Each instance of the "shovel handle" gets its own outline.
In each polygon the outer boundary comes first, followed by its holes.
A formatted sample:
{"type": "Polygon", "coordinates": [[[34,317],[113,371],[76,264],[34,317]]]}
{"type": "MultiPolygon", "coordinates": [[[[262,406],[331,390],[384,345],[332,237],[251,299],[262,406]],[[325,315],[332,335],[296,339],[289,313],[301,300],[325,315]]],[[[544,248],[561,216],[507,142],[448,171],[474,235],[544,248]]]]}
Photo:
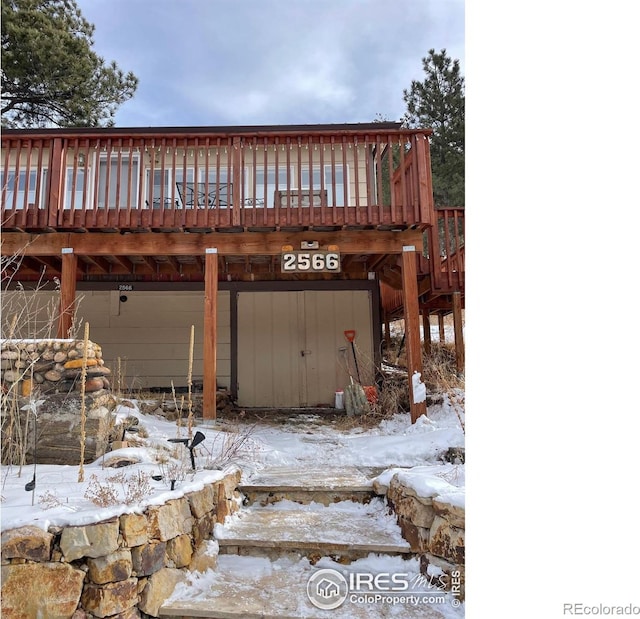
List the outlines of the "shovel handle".
{"type": "Polygon", "coordinates": [[[345,329],[344,334],[347,340],[352,344],[354,340],[356,335],[356,331],[354,330],[346,330],[345,329]]]}

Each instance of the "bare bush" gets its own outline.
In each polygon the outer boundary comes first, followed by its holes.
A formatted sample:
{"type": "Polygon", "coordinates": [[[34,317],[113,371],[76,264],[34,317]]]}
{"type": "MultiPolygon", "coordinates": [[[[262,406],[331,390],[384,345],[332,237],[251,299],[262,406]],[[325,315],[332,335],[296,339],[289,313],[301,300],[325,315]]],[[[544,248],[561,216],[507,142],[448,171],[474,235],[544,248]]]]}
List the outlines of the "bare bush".
{"type": "Polygon", "coordinates": [[[84,497],[96,506],[105,507],[121,504],[131,504],[140,502],[152,493],[149,475],[141,471],[137,471],[128,477],[124,470],[114,475],[108,477],[104,480],[100,480],[95,474],[91,475],[89,484],[85,492],[84,497]]]}

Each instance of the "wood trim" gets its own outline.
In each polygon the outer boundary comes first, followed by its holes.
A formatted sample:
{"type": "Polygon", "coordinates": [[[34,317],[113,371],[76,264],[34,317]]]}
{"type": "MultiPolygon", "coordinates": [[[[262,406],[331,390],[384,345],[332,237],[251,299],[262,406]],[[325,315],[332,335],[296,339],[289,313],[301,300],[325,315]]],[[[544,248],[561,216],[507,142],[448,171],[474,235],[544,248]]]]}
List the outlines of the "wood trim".
{"type": "Polygon", "coordinates": [[[431,347],[430,326],[429,314],[429,310],[423,307],[421,310],[423,330],[424,351],[428,358],[432,353],[431,347]]]}
{"type": "Polygon", "coordinates": [[[422,233],[418,230],[407,230],[398,232],[371,230],[344,230],[332,232],[255,232],[233,233],[133,233],[129,234],[111,233],[90,234],[80,233],[50,233],[37,235],[20,233],[3,233],[2,255],[19,254],[29,256],[59,256],[63,247],[74,247],[74,253],[99,256],[182,255],[203,255],[206,247],[216,244],[220,255],[280,255],[283,244],[298,247],[302,241],[318,240],[321,246],[332,244],[338,245],[341,254],[399,254],[403,245],[422,246],[422,233]]]}
{"type": "Polygon", "coordinates": [[[216,419],[217,368],[216,366],[217,324],[218,269],[218,255],[214,247],[205,253],[205,282],[203,356],[203,419],[216,419]]]}
{"type": "Polygon", "coordinates": [[[402,258],[402,283],[407,355],[407,367],[409,379],[409,393],[411,420],[414,424],[420,416],[427,413],[426,402],[414,403],[412,384],[412,377],[415,372],[424,373],[422,361],[422,349],[420,341],[418,294],[417,285],[417,254],[414,246],[403,247],[402,258]]]}
{"type": "Polygon", "coordinates": [[[67,338],[71,337],[71,330],[74,322],[75,316],[76,281],[77,257],[74,253],[62,253],[61,279],[60,302],[60,312],[58,326],[58,338],[67,338]]]}
{"type": "Polygon", "coordinates": [[[464,347],[462,323],[462,310],[461,293],[458,291],[453,293],[453,311],[454,333],[456,360],[456,367],[458,372],[463,372],[465,363],[464,354],[464,347]]]}

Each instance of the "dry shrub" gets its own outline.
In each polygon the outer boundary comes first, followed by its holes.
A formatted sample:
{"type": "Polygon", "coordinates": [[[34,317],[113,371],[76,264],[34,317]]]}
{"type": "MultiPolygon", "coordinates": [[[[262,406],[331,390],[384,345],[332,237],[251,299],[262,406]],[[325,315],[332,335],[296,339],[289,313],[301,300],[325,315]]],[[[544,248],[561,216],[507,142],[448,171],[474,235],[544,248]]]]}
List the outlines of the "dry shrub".
{"type": "Polygon", "coordinates": [[[119,504],[130,504],[140,502],[152,493],[149,474],[138,471],[127,478],[126,472],[120,472],[101,481],[95,474],[91,474],[89,485],[83,496],[95,505],[101,507],[106,507],[119,504]]]}
{"type": "Polygon", "coordinates": [[[445,343],[433,342],[431,348],[431,355],[429,356],[423,353],[423,364],[424,372],[422,377],[430,392],[449,392],[455,389],[465,389],[464,373],[458,373],[456,365],[455,345],[452,343],[445,343]]]}
{"type": "Polygon", "coordinates": [[[220,432],[214,437],[212,449],[208,454],[204,467],[206,469],[220,469],[243,458],[254,455],[255,449],[255,444],[251,437],[256,428],[257,424],[247,426],[238,425],[233,427],[228,431],[220,432]]]}

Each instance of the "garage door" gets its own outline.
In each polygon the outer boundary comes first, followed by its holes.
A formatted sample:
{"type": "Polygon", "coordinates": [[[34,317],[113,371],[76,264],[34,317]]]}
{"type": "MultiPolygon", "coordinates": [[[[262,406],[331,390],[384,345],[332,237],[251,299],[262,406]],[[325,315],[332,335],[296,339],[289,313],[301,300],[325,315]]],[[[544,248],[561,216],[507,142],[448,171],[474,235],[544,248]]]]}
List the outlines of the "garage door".
{"type": "Polygon", "coordinates": [[[364,380],[373,374],[373,347],[370,292],[360,291],[320,291],[238,292],[238,405],[248,407],[312,407],[333,405],[336,390],[344,388],[348,383],[350,373],[356,376],[351,348],[344,336],[344,330],[355,329],[359,368],[364,380]]]}

